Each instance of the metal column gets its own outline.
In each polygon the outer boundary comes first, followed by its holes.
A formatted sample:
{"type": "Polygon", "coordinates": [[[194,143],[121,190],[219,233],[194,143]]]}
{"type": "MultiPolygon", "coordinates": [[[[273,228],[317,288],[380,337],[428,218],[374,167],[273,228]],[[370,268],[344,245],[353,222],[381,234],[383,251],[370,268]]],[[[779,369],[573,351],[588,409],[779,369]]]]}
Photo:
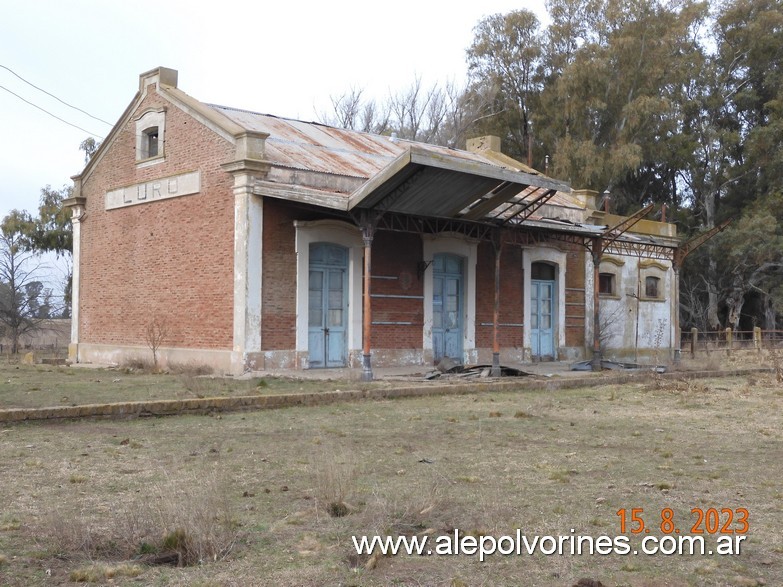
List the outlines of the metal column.
{"type": "Polygon", "coordinates": [[[600,277],[600,264],[603,251],[603,239],[599,237],[592,239],[591,250],[593,262],[593,344],[592,371],[601,371],[602,367],[601,363],[602,359],[600,344],[600,308],[599,295],[600,287],[599,283],[600,277]]]}
{"type": "Polygon", "coordinates": [[[500,235],[496,233],[493,236],[492,242],[495,254],[494,294],[493,329],[493,348],[492,365],[490,373],[492,377],[501,377],[500,359],[499,332],[500,294],[500,277],[502,242],[500,235]]]}
{"type": "Polygon", "coordinates": [[[369,381],[373,380],[373,375],[371,363],[371,342],[372,320],[371,294],[370,290],[371,278],[371,253],[375,227],[373,223],[365,221],[361,227],[364,249],[363,299],[363,348],[361,381],[369,381]]]}

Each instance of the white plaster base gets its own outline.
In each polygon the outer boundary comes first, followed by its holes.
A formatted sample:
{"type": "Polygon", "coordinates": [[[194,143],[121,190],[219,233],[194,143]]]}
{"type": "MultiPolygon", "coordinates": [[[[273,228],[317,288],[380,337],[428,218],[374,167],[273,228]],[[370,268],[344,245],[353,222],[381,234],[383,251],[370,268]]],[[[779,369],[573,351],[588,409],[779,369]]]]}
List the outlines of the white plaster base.
{"type": "MultiPolygon", "coordinates": [[[[148,347],[136,346],[125,346],[83,343],[69,345],[69,357],[73,362],[116,365],[120,365],[128,361],[137,360],[152,362],[152,352],[148,347]]],[[[160,366],[164,368],[170,365],[210,366],[216,374],[232,374],[232,354],[231,350],[205,349],[162,348],[158,350],[158,361],[160,366]]]]}

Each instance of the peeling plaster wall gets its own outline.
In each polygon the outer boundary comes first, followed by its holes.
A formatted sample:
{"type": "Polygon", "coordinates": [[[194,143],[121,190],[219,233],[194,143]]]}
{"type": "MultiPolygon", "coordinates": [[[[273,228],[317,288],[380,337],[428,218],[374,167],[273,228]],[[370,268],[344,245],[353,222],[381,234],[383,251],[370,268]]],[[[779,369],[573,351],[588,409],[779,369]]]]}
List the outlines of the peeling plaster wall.
{"type": "MultiPolygon", "coordinates": [[[[667,357],[672,344],[672,301],[671,296],[674,273],[669,262],[654,261],[624,256],[605,255],[600,266],[600,273],[612,273],[615,277],[615,293],[611,295],[600,294],[602,336],[602,344],[605,357],[629,360],[642,356],[651,356],[657,352],[661,359],[667,357]],[[659,278],[658,298],[650,298],[645,295],[645,281],[647,276],[659,278]]],[[[590,271],[592,275],[592,263],[589,259],[590,271]]]]}

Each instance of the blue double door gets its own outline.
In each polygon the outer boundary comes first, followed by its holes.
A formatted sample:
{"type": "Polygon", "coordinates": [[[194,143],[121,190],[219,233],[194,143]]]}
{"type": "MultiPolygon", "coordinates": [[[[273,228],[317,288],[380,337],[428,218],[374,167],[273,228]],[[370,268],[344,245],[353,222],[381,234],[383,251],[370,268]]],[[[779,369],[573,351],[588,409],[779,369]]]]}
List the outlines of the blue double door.
{"type": "Polygon", "coordinates": [[[348,308],[347,287],[348,265],[348,248],[328,243],[316,243],[309,246],[309,258],[308,344],[309,364],[311,368],[325,368],[344,367],[347,363],[347,324],[348,308]]]}
{"type": "Polygon", "coordinates": [[[555,358],[555,310],[556,306],[555,299],[555,267],[545,263],[533,263],[531,268],[530,317],[531,351],[534,358],[555,358]]]}
{"type": "Polygon", "coordinates": [[[442,357],[449,357],[459,363],[463,363],[464,301],[464,261],[462,257],[450,254],[435,254],[433,260],[433,326],[432,331],[433,353],[436,364],[442,357]]]}

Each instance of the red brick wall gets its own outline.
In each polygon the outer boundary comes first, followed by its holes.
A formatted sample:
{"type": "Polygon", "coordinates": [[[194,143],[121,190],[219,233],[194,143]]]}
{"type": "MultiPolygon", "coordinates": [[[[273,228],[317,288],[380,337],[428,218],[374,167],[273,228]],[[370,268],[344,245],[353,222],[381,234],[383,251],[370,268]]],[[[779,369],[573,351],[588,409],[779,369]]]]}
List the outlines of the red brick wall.
{"type": "Polygon", "coordinates": [[[372,250],[372,268],[371,295],[416,296],[414,297],[372,297],[372,322],[412,322],[408,325],[373,324],[372,347],[388,349],[400,349],[421,348],[423,335],[423,276],[419,278],[418,265],[423,257],[422,241],[420,235],[392,232],[378,232],[374,238],[372,250]],[[388,277],[396,279],[382,279],[388,277]]]}
{"type": "Polygon", "coordinates": [[[165,106],[165,162],[142,168],[135,167],[136,126],[132,116],[103,154],[93,171],[83,179],[82,194],[87,198],[86,217],[81,226],[80,340],[89,343],[146,345],[144,338],[145,325],[156,315],[166,318],[170,331],[163,345],[191,348],[231,349],[233,334],[233,237],[234,231],[232,177],[218,166],[232,158],[234,146],[155,93],[151,85],[148,94],[137,111],[165,106]],[[114,189],[196,170],[201,172],[201,193],[105,211],[105,193],[114,189]]]}
{"type": "MultiPolygon", "coordinates": [[[[495,264],[495,255],[493,245],[483,241],[478,247],[476,318],[476,347],[492,349],[493,341],[494,302],[495,264]]],[[[523,315],[523,273],[522,250],[518,247],[504,246],[501,253],[500,304],[499,323],[504,324],[522,324],[524,320],[523,315]]],[[[498,332],[499,345],[506,348],[523,346],[523,328],[516,326],[500,326],[498,332]]]]}
{"type": "Polygon", "coordinates": [[[296,342],[296,261],[294,219],[311,220],[312,215],[288,206],[279,200],[265,197],[263,212],[263,254],[262,277],[262,350],[294,350],[296,342]]]}
{"type": "MultiPolygon", "coordinates": [[[[262,350],[290,350],[295,348],[296,336],[296,287],[295,220],[309,221],[324,217],[313,212],[289,206],[279,200],[268,198],[264,200],[262,312],[262,350]]],[[[417,277],[417,264],[422,258],[422,244],[419,235],[384,232],[378,232],[375,236],[373,246],[372,271],[371,294],[423,296],[423,281],[417,277]],[[397,279],[382,279],[378,276],[397,279]]],[[[422,348],[423,300],[415,298],[374,298],[372,300],[373,322],[412,322],[412,325],[373,325],[373,346],[386,349],[422,348]]]]}

